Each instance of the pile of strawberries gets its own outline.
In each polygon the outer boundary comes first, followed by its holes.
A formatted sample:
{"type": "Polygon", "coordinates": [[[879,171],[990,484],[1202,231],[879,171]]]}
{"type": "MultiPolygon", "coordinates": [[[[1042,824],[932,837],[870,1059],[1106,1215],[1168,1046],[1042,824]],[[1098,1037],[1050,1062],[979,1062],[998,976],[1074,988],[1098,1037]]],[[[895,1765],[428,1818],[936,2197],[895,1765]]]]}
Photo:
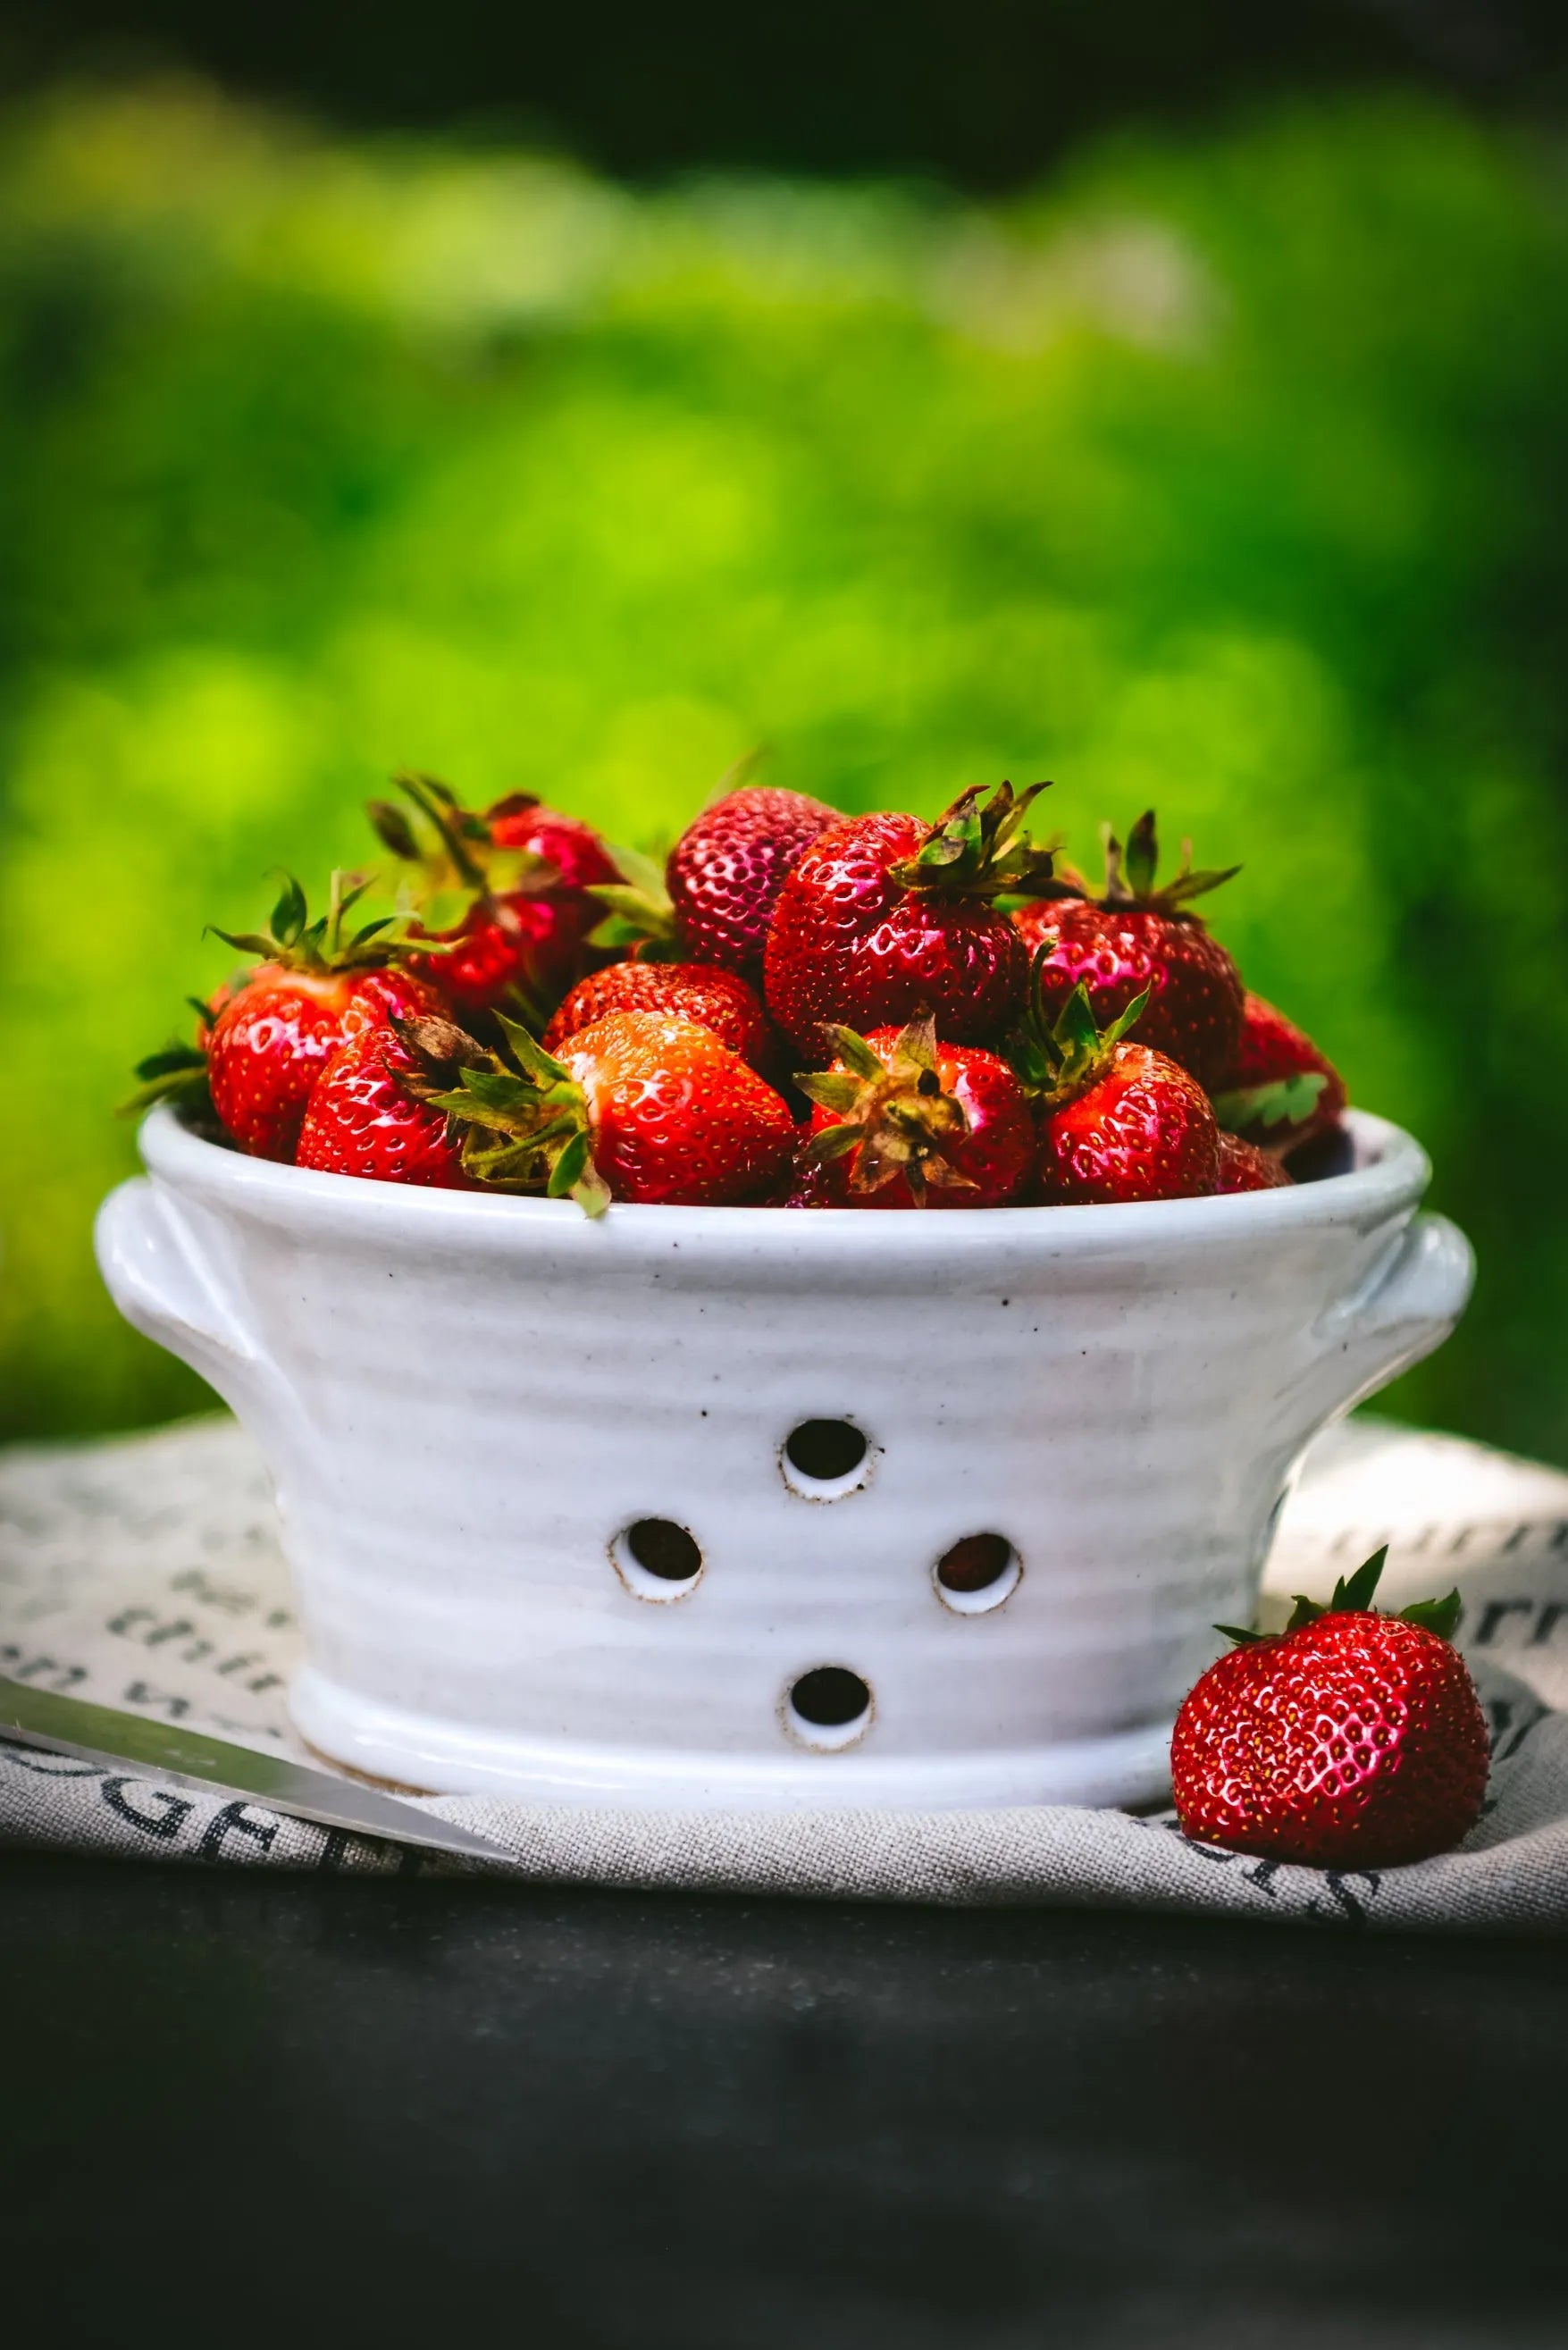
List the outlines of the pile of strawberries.
{"type": "Polygon", "coordinates": [[[168,1096],[246,1152],[320,1170],[396,1182],[573,1197],[596,1214],[609,1201],[898,1209],[1130,1201],[1275,1188],[1324,1163],[1346,1098],[1339,1075],[1306,1036],[1244,984],[1192,902],[1230,875],[1182,868],[1160,887],[1154,816],[1140,817],[1124,847],[1106,830],[1106,879],[1098,891],[1025,829],[1039,786],[965,792],[934,825],[901,813],[846,817],[813,797],[740,781],[701,812],[659,868],[522,794],[474,813],[431,777],[403,776],[403,802],[373,802],[369,813],[389,865],[380,875],[333,876],[327,910],[314,920],[297,883],[286,884],[265,932],[218,933],[256,962],[198,1009],[201,1035],[144,1061],[135,1107],[168,1096]],[[389,875],[397,913],[357,923],[364,894],[389,875]]]}

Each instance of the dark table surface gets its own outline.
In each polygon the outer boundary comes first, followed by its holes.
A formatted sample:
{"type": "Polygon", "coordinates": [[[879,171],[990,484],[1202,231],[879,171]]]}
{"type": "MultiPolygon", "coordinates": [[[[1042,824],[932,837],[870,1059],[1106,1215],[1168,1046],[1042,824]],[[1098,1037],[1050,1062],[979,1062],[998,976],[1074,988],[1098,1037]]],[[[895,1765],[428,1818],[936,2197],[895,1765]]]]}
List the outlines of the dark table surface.
{"type": "Polygon", "coordinates": [[[513,2342],[528,2350],[1288,2350],[1318,2344],[1414,2350],[1568,2343],[1568,1946],[1375,1938],[1346,1933],[1048,1912],[971,1914],[182,1871],[0,1856],[0,2278],[38,2345],[218,2344],[270,2331],[288,2345],[513,2342]]]}

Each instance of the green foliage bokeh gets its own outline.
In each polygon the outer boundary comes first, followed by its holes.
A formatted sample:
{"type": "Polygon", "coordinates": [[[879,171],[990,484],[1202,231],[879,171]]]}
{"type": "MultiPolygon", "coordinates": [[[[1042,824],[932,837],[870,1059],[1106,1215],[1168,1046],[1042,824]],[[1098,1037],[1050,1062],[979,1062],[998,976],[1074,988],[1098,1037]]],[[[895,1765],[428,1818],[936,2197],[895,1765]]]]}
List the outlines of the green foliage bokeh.
{"type": "Polygon", "coordinates": [[[1292,111],[1190,141],[1114,141],[1030,200],[982,211],[924,190],[727,182],[639,196],[527,155],[330,140],[187,88],[63,96],[11,120],[0,140],[0,987],[9,1074],[0,1194],[0,1433],[80,1430],[155,1419],[195,1400],[196,1383],[118,1323],[92,1269],[90,1213],[135,1150],[109,1113],[131,1062],[233,959],[201,929],[252,922],[282,864],[313,879],[365,852],[358,804],[400,764],[441,772],[478,800],[526,785],[645,847],[673,831],[738,752],[768,743],[774,777],[852,806],[936,807],[966,782],[1054,775],[1051,816],[1088,860],[1098,820],[1154,804],[1206,862],[1245,862],[1213,916],[1251,979],[1321,1036],[1363,1100],[1416,1128],[1437,1161],[1436,1196],[1476,1237],[1482,1284],[1462,1334],[1399,1390],[1402,1409],[1568,1461],[1568,1242],[1558,1210],[1564,1148],[1564,618],[1568,280],[1562,193],[1550,156],[1428,108],[1386,103],[1292,111]]]}

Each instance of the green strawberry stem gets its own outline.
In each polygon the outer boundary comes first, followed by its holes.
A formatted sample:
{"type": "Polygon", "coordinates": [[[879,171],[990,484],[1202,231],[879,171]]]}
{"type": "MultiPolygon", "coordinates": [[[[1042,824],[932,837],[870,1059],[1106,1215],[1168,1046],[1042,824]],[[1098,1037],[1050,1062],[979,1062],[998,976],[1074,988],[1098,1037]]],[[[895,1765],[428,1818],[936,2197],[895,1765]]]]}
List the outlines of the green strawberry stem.
{"type": "Polygon", "coordinates": [[[1054,949],[1048,940],[1037,948],[1032,959],[1027,1005],[1022,1021],[1002,1049],[1024,1089],[1044,1107],[1057,1108],[1079,1097],[1107,1070],[1115,1047],[1127,1037],[1146,1008],[1151,991],[1146,987],[1102,1030],[1097,1025],[1085,984],[1078,983],[1052,1023],[1044,1003],[1042,972],[1054,949]]]}
{"type": "Polygon", "coordinates": [[[951,1146],[971,1130],[962,1104],[941,1089],[934,1018],[927,1015],[911,1020],[901,1031],[886,1063],[862,1036],[846,1025],[827,1025],[842,1069],[797,1074],[794,1083],[814,1102],[836,1114],[836,1123],[814,1137],[807,1153],[820,1164],[857,1150],[849,1182],[857,1192],[873,1192],[901,1174],[918,1207],[928,1204],[928,1188],[976,1188],[950,1158],[951,1146]]]}
{"type": "Polygon", "coordinates": [[[1034,845],[1023,824],[1030,805],[1050,784],[1040,782],[1017,794],[1006,780],[988,798],[980,785],[966,791],[943,812],[918,855],[889,868],[892,879],[902,888],[992,899],[1025,889],[1039,892],[1052,881],[1057,843],[1034,845]]]}
{"type": "Polygon", "coordinates": [[[145,1057],[135,1065],[134,1075],[141,1081],[136,1091],[117,1106],[116,1116],[137,1117],[163,1100],[180,1106],[204,1123],[213,1117],[206,1054],[201,1047],[172,1040],[168,1046],[145,1057]]]}
{"type": "Polygon", "coordinates": [[[284,885],[265,931],[234,933],[210,924],[206,931],[234,949],[290,970],[321,975],[378,968],[393,962],[416,943],[407,937],[397,916],[385,916],[360,928],[345,941],[344,919],[370,887],[369,878],[335,869],[330,878],[327,913],[312,923],[304,889],[293,875],[284,875],[284,885]]]}
{"type": "Polygon", "coordinates": [[[496,1017],[519,1066],[515,1070],[493,1054],[485,1065],[462,1067],[457,1087],[431,1097],[431,1105],[467,1128],[462,1149],[464,1170],[489,1187],[559,1198],[570,1196],[591,1216],[602,1215],[612,1196],[592,1160],[590,1125],[586,1095],[566,1066],[545,1051],[524,1027],[498,1013],[496,1017]]]}
{"type": "Polygon", "coordinates": [[[393,785],[409,799],[434,837],[434,847],[426,846],[403,810],[391,802],[379,799],[366,803],[366,813],[379,841],[400,864],[417,870],[421,886],[407,885],[400,897],[418,910],[426,928],[440,931],[454,928],[479,904],[487,907],[493,919],[504,920],[504,896],[542,893],[559,885],[561,875],[552,861],[523,849],[497,847],[492,836],[491,818],[538,805],[533,795],[514,794],[482,815],[463,807],[450,786],[432,775],[405,770],[393,776],[393,785]]]}
{"type": "Polygon", "coordinates": [[[1221,886],[1242,869],[1238,866],[1221,869],[1192,869],[1190,840],[1183,840],[1181,867],[1163,888],[1156,889],[1158,852],[1155,812],[1145,810],[1132,827],[1125,850],[1109,824],[1101,827],[1106,870],[1104,889],[1099,902],[1106,907],[1133,907],[1175,912],[1192,899],[1221,886]]]}
{"type": "MultiPolygon", "coordinates": [[[[1303,1629],[1327,1616],[1342,1613],[1376,1613],[1372,1605],[1388,1555],[1386,1544],[1369,1557],[1349,1578],[1339,1577],[1329,1603],[1323,1605],[1303,1595],[1295,1595],[1293,1611],[1285,1627],[1285,1635],[1303,1629]]],[[[1446,1597],[1418,1601],[1397,1611],[1397,1619],[1411,1623],[1451,1642],[1463,1608],[1460,1596],[1456,1586],[1446,1597]]],[[[1270,1637],[1255,1628],[1216,1625],[1214,1628],[1237,1645],[1251,1644],[1270,1637]]]]}

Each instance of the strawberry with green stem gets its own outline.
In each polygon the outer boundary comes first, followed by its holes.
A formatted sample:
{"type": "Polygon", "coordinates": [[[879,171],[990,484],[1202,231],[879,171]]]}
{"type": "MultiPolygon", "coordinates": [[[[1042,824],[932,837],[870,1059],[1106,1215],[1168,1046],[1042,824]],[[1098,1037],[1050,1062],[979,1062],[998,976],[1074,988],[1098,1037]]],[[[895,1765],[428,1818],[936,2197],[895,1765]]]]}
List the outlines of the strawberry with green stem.
{"type": "Polygon", "coordinates": [[[1459,1593],[1386,1614],[1373,1607],[1386,1553],[1384,1548],[1337,1586],[1326,1607],[1301,1596],[1282,1635],[1217,1626],[1236,1645],[1201,1676],[1179,1710],[1171,1748],[1172,1785],[1179,1819],[1188,1835],[1235,1850],[1317,1867],[1381,1868],[1417,1861],[1452,1848],[1480,1815],[1489,1770],[1487,1723],[1465,1661],[1451,1643],[1461,1608],[1459,1593]]]}
{"type": "Polygon", "coordinates": [[[945,1038],[955,1043],[982,1043],[1014,1016],[1027,976],[1027,955],[1021,935],[994,901],[1007,893],[1043,886],[1052,874],[1052,849],[1033,844],[1023,826],[1028,809],[1044,784],[1018,794],[1005,782],[988,798],[978,787],[962,794],[933,826],[908,814],[880,814],[850,818],[824,830],[803,853],[785,879],[768,934],[763,964],[769,1012],[800,1053],[820,1066],[831,1056],[830,1029],[842,1023],[862,1033],[931,1013],[945,1038]]]}
{"type": "Polygon", "coordinates": [[[995,1208],[1016,1198],[1032,1177],[1035,1139],[1027,1102],[1015,1074],[1001,1057],[981,1048],[939,1044],[935,1023],[928,1014],[898,1030],[884,1027],[865,1037],[843,1024],[829,1029],[836,1057],[830,1071],[801,1074],[794,1081],[814,1105],[806,1156],[838,1180],[817,1189],[845,1205],[871,1208],[995,1208]]]}
{"type": "Polygon", "coordinates": [[[302,1123],[295,1163],[303,1169],[438,1189],[472,1189],[474,1183],[462,1164],[462,1125],[434,1105],[438,1097],[451,1090],[466,1066],[483,1066],[490,1057],[482,1046],[444,1016],[429,1015],[363,1028],[348,1038],[327,1063],[312,1089],[302,1123]]]}
{"type": "Polygon", "coordinates": [[[783,1099],[710,1029],[672,1014],[624,1012],[606,1016],[565,1041],[558,1058],[545,1052],[525,1028],[497,1015],[518,1067],[463,1068],[457,1087],[431,1105],[472,1128],[462,1156],[467,1172],[489,1185],[574,1199],[594,1216],[614,1200],[640,1203],[722,1204],[754,1198],[780,1178],[796,1141],[794,1123],[783,1099]]]}
{"type": "Polygon", "coordinates": [[[1191,901],[1231,879],[1239,868],[1194,871],[1187,842],[1180,869],[1164,886],[1157,886],[1158,849],[1154,813],[1147,810],[1132,827],[1125,851],[1109,827],[1103,827],[1106,879],[1097,899],[1077,875],[1063,875],[1012,917],[1031,952],[1048,948],[1039,983],[1047,1004],[1060,1009],[1078,985],[1085,987],[1096,1021],[1109,1023],[1138,994],[1147,994],[1139,1041],[1182,1064],[1209,1089],[1220,1084],[1231,1066],[1241,1035],[1243,989],[1235,963],[1192,909],[1191,901]]]}
{"type": "MultiPolygon", "coordinates": [[[[325,1064],[350,1034],[396,1017],[446,1010],[441,993],[399,963],[408,948],[401,923],[387,916],[348,932],[345,920],[369,887],[363,879],[334,872],[327,913],[312,922],[301,886],[289,876],[264,932],[213,932],[238,951],[263,957],[262,962],[228,997],[211,1024],[204,1057],[213,1108],[226,1132],[254,1156],[292,1159],[309,1094],[325,1064]]],[[[170,1076],[189,1080],[194,1073],[189,1065],[170,1076]]]]}
{"type": "Polygon", "coordinates": [[[1169,1199],[1213,1193],[1219,1179],[1219,1132],[1208,1098],[1190,1073],[1167,1055],[1126,1039],[1147,1011],[1147,991],[1137,993],[1103,1030],[1097,1025],[1087,989],[1080,982],[1054,1013],[1041,982],[1051,949],[1044,943],[1036,952],[1032,965],[1029,1012],[1008,1043],[1008,1057],[1033,1107],[1038,1140],[1038,1193],[1046,1204],[1104,1203],[1169,1199]]]}
{"type": "Polygon", "coordinates": [[[404,893],[423,931],[440,942],[429,970],[455,1008],[480,1023],[502,1006],[541,1028],[553,1006],[586,967],[587,935],[600,913],[590,887],[613,879],[616,868],[609,852],[590,827],[544,806],[528,794],[514,794],[479,813],[463,808],[449,786],[430,775],[404,772],[393,780],[423,821],[423,836],[401,807],[387,800],[369,803],[368,813],[379,839],[404,869],[404,893]]]}
{"type": "Polygon", "coordinates": [[[754,751],[736,762],[721,781],[717,793],[680,836],[661,868],[650,858],[618,848],[618,879],[594,891],[609,910],[592,943],[646,962],[685,961],[732,971],[761,991],[767,931],[786,877],[812,839],[842,819],[838,812],[805,794],[749,782],[762,754],[754,751]]]}

